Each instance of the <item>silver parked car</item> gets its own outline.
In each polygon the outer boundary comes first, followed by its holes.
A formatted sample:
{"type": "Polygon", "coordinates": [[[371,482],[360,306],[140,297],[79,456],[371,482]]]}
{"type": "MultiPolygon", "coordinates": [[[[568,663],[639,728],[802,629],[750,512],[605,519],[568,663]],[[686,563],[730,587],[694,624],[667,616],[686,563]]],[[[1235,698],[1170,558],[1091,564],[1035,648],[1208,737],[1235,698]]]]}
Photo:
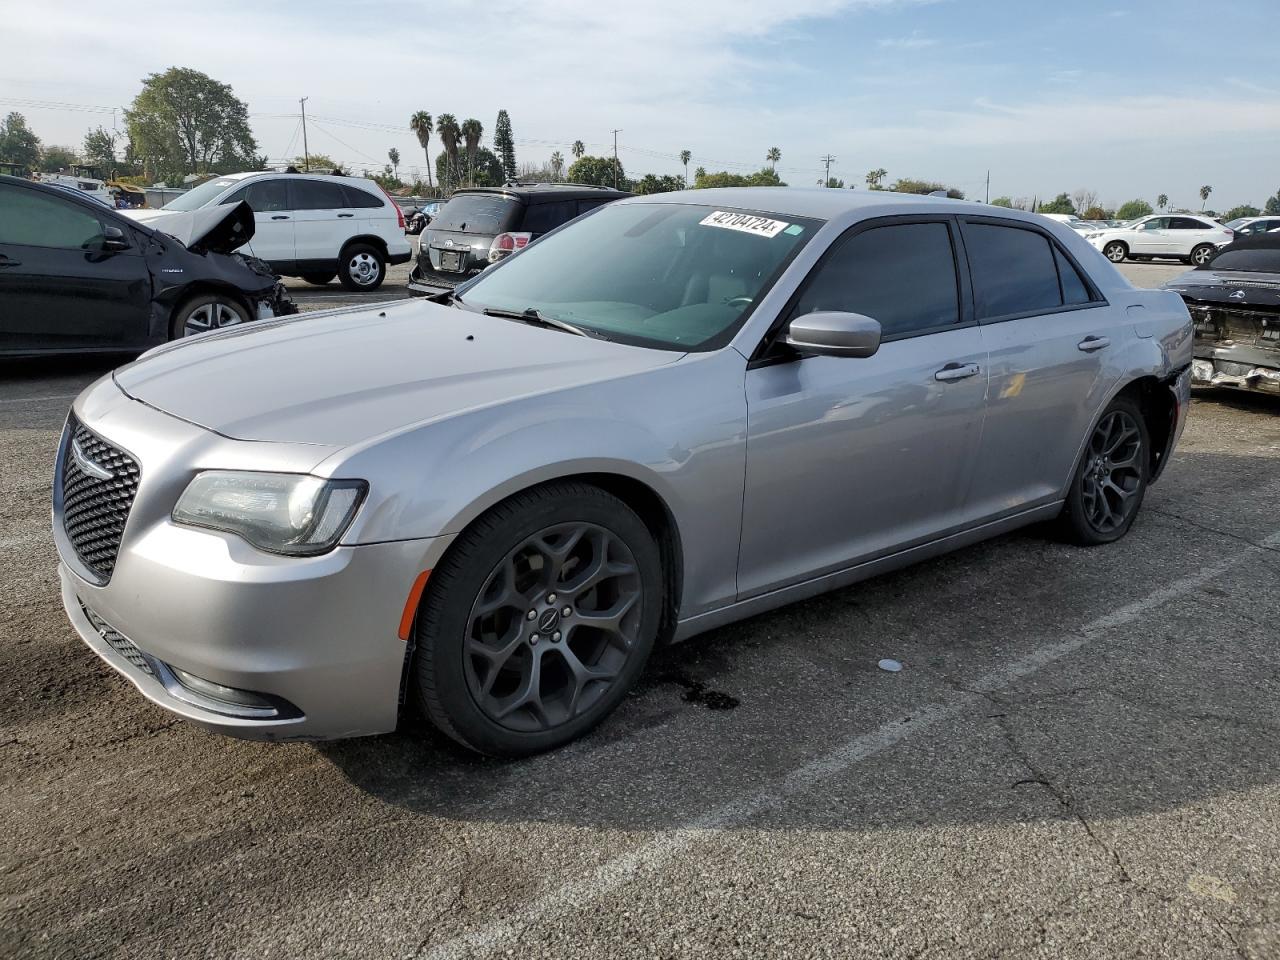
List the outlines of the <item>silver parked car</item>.
{"type": "Polygon", "coordinates": [[[215,731],[263,739],[344,737],[393,730],[407,699],[462,744],[493,755],[523,755],[578,737],[618,706],[654,647],[1022,526],[1056,518],[1076,542],[1099,545],[1123,537],[1178,439],[1188,407],[1192,336],[1188,311],[1176,292],[1134,289],[1076,232],[1029,213],[891,193],[761,188],[692,191],[622,200],[558,229],[442,297],[273,321],[159,347],[90,387],[75,401],[56,462],[54,520],[65,609],[83,639],[154,702],[215,731]]]}

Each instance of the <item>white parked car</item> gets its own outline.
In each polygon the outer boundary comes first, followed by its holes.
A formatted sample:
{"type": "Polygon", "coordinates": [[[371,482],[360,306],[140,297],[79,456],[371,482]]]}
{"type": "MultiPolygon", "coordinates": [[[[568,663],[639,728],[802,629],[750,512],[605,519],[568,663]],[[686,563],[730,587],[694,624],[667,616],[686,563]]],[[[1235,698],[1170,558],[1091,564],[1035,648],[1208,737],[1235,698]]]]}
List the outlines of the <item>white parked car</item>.
{"type": "Polygon", "coordinates": [[[1231,229],[1207,217],[1181,214],[1177,215],[1154,215],[1141,218],[1124,227],[1088,233],[1085,238],[1115,264],[1128,259],[1147,259],[1157,257],[1176,258],[1199,265],[1208,261],[1220,245],[1231,242],[1234,235],[1231,229]]]}
{"type": "Polygon", "coordinates": [[[1074,230],[1082,234],[1091,232],[1095,229],[1091,223],[1082,219],[1075,215],[1059,214],[1041,214],[1041,215],[1065,224],[1074,230]]]}
{"type": "Polygon", "coordinates": [[[1256,217],[1241,218],[1228,222],[1226,226],[1233,230],[1235,239],[1280,230],[1280,216],[1260,216],[1256,217]]]}
{"type": "Polygon", "coordinates": [[[165,217],[182,212],[245,200],[255,212],[255,233],[246,250],[269,264],[280,275],[297,276],[315,284],[325,284],[337,276],[346,289],[371,292],[383,283],[388,265],[407,262],[412,255],[401,210],[375,182],[364,178],[313,174],[255,172],[220,176],[188,191],[159,209],[127,211],[129,216],[158,228],[165,217]]]}

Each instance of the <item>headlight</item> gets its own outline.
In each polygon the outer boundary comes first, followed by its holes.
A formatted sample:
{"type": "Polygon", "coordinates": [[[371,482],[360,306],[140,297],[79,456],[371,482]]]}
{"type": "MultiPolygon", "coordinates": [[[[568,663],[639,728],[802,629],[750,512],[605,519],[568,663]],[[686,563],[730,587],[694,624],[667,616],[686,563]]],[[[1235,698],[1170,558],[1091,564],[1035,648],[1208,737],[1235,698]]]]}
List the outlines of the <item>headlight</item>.
{"type": "Polygon", "coordinates": [[[172,512],[172,519],[177,523],[214,529],[237,535],[263,551],[291,556],[312,556],[330,551],[348,528],[366,492],[367,484],[361,480],[328,480],[310,475],[236,471],[205,471],[196,476],[182,494],[172,512]]]}
{"type": "Polygon", "coordinates": [[[1086,235],[1086,240],[1093,240],[1098,238],[1103,235],[1100,233],[1090,233],[1086,235]]]}

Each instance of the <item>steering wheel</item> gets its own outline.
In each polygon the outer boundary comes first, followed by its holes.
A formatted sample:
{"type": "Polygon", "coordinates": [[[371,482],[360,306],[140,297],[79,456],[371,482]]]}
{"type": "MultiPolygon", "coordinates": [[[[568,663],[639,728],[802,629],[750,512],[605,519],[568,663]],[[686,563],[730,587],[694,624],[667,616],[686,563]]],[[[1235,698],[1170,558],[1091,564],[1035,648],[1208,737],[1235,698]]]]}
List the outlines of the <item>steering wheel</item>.
{"type": "Polygon", "coordinates": [[[754,302],[752,297],[744,295],[728,299],[725,303],[729,306],[739,305],[741,309],[749,306],[754,302]]]}

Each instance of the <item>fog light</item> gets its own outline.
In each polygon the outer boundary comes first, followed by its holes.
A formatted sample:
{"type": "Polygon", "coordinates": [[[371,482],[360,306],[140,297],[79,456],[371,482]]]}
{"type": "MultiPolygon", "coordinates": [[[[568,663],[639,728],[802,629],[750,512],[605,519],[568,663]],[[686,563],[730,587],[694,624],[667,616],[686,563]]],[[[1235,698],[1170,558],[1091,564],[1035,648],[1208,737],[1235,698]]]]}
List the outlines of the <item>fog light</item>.
{"type": "Polygon", "coordinates": [[[276,712],[276,705],[270,700],[255,693],[223,685],[196,676],[176,667],[171,667],[175,676],[183,686],[194,693],[233,706],[270,710],[276,712]]]}

